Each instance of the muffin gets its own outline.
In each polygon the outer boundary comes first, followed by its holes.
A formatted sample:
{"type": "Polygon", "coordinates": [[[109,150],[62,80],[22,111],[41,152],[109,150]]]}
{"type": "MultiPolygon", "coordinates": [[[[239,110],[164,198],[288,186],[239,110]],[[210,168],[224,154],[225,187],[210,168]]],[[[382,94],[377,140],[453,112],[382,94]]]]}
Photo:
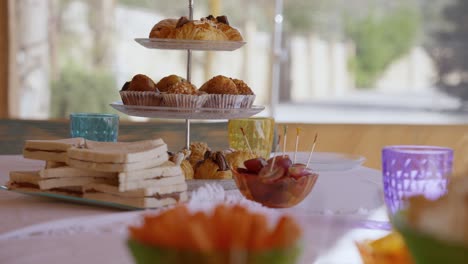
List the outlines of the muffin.
{"type": "Polygon", "coordinates": [[[230,78],[220,75],[214,77],[205,83],[200,89],[200,90],[209,94],[228,94],[237,95],[238,93],[237,86],[230,78]]]}
{"type": "Polygon", "coordinates": [[[156,88],[161,92],[167,92],[168,88],[179,82],[186,81],[185,79],[179,76],[175,75],[170,75],[163,78],[156,84],[156,88]]]}
{"type": "Polygon", "coordinates": [[[172,94],[180,94],[193,95],[197,95],[197,88],[192,84],[186,81],[181,81],[169,87],[166,91],[167,93],[172,94]]]}
{"type": "Polygon", "coordinates": [[[205,94],[199,94],[196,87],[192,84],[186,81],[181,81],[167,88],[166,92],[162,94],[164,101],[164,105],[169,107],[190,108],[197,108],[202,107],[205,102],[207,98],[205,94]]]}
{"type": "Polygon", "coordinates": [[[159,106],[162,102],[162,98],[155,84],[151,78],[145,75],[141,74],[136,74],[130,82],[126,82],[119,93],[121,97],[124,104],[127,105],[150,106],[159,106]]]}
{"type": "Polygon", "coordinates": [[[245,97],[242,102],[240,107],[243,108],[247,108],[251,107],[254,101],[256,96],[255,95],[251,89],[244,81],[237,79],[230,78],[235,83],[239,94],[244,95],[245,95],[245,97]]]}
{"type": "Polygon", "coordinates": [[[145,75],[141,74],[136,74],[132,79],[129,85],[128,90],[131,91],[156,91],[156,87],[155,84],[152,79],[145,75]]]}
{"type": "Polygon", "coordinates": [[[209,96],[204,106],[208,108],[240,108],[242,103],[245,99],[245,96],[239,94],[239,91],[234,81],[227,77],[220,75],[214,77],[205,83],[199,90],[205,92],[210,95],[209,96]]]}

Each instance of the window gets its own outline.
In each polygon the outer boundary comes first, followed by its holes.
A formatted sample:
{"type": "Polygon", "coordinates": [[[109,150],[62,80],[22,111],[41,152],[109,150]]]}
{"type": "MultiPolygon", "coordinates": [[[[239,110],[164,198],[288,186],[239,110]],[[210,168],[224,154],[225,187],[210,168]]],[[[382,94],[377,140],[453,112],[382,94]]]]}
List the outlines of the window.
{"type": "MultiPolygon", "coordinates": [[[[256,104],[268,105],[267,114],[272,113],[279,121],[320,122],[387,122],[391,123],[408,122],[463,122],[463,102],[468,96],[467,87],[466,44],[462,38],[466,30],[461,23],[468,6],[463,0],[415,0],[407,1],[355,0],[351,1],[327,0],[288,0],[262,1],[195,0],[194,19],[213,14],[226,14],[232,25],[239,29],[247,42],[246,46],[234,52],[193,52],[192,81],[198,88],[208,79],[219,74],[242,79],[251,86],[257,95],[256,104]]],[[[23,118],[63,118],[73,111],[114,112],[107,104],[119,100],[118,89],[134,75],[140,73],[148,75],[156,81],[169,74],[186,75],[186,53],[182,51],[150,50],[139,45],[132,39],[147,36],[153,25],[163,18],[188,15],[188,1],[140,0],[65,0],[43,1],[10,0],[11,43],[15,54],[11,79],[15,110],[13,116],[23,118]]]]}
{"type": "Polygon", "coordinates": [[[341,1],[321,1],[292,0],[281,1],[276,21],[276,28],[282,28],[281,43],[277,48],[276,62],[280,67],[276,91],[279,95],[275,113],[280,120],[322,122],[395,123],[432,123],[465,122],[464,113],[460,108],[468,90],[467,83],[464,77],[468,68],[464,66],[466,43],[462,40],[466,30],[463,25],[464,13],[468,8],[468,4],[460,0],[416,1],[389,1],[367,0],[341,1]]]}

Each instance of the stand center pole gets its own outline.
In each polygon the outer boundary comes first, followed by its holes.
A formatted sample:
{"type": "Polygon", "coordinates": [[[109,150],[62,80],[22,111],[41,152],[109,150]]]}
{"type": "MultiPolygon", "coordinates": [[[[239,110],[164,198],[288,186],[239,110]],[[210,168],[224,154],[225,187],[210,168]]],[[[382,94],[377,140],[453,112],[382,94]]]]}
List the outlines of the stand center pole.
{"type": "MultiPolygon", "coordinates": [[[[191,82],[191,75],[192,57],[192,53],[190,49],[188,49],[187,52],[187,69],[186,78],[188,82],[191,82]]],[[[186,149],[190,149],[190,120],[186,118],[185,136],[186,142],[185,140],[185,145],[186,149]]],[[[193,8],[194,0],[188,0],[189,4],[189,19],[193,21],[193,8]]]]}

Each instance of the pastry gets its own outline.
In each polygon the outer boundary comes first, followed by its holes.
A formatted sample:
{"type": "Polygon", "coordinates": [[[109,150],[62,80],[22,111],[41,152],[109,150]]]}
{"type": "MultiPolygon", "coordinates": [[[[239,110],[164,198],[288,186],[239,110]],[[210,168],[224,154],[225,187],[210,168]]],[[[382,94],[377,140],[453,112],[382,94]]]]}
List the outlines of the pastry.
{"type": "Polygon", "coordinates": [[[223,153],[218,151],[213,154],[205,155],[210,157],[207,157],[196,165],[194,179],[232,179],[232,173],[224,156],[223,153]]]}
{"type": "Polygon", "coordinates": [[[225,34],[229,41],[243,41],[243,39],[239,31],[236,29],[228,25],[222,23],[218,25],[218,28],[225,34]]]}
{"type": "Polygon", "coordinates": [[[145,75],[141,74],[136,74],[132,79],[128,87],[128,91],[155,91],[157,90],[155,84],[152,79],[145,75]]]}
{"type": "Polygon", "coordinates": [[[183,18],[181,18],[177,24],[175,31],[175,35],[174,35],[176,39],[202,40],[222,41],[227,39],[226,35],[212,23],[206,20],[199,20],[189,21],[183,18]]]}
{"type": "Polygon", "coordinates": [[[231,94],[236,95],[238,94],[238,90],[236,85],[230,78],[220,75],[214,77],[205,83],[200,89],[200,90],[209,94],[231,94]]]}
{"type": "Polygon", "coordinates": [[[228,21],[227,16],[218,16],[217,18],[216,16],[217,26],[226,36],[230,41],[243,41],[243,39],[239,31],[236,29],[230,26],[228,21]]]}
{"type": "Polygon", "coordinates": [[[233,41],[243,41],[243,39],[239,31],[236,29],[230,26],[228,21],[227,16],[219,16],[215,18],[214,16],[210,15],[205,18],[202,18],[202,20],[207,20],[211,21],[214,25],[216,27],[222,31],[226,36],[226,40],[233,41]]]}
{"type": "Polygon", "coordinates": [[[226,16],[221,16],[215,17],[211,15],[199,20],[190,20],[186,17],[181,17],[178,19],[165,19],[160,21],[154,25],[149,34],[149,38],[183,39],[192,40],[202,40],[225,41],[243,41],[243,38],[238,30],[230,26],[226,16]]]}
{"type": "Polygon", "coordinates": [[[194,172],[193,168],[188,160],[183,160],[180,166],[181,166],[183,172],[185,177],[185,179],[193,179],[194,177],[194,172]]]}
{"type": "Polygon", "coordinates": [[[190,151],[186,150],[183,150],[175,154],[170,152],[168,152],[169,156],[169,161],[171,161],[180,166],[184,175],[186,180],[189,179],[193,179],[194,175],[194,171],[193,168],[190,163],[187,159],[190,155],[190,151]]]}
{"type": "Polygon", "coordinates": [[[159,22],[153,26],[149,35],[149,38],[169,38],[173,33],[175,29],[178,20],[176,19],[164,19],[159,22]]]}
{"type": "Polygon", "coordinates": [[[167,92],[168,88],[179,82],[186,81],[185,79],[179,76],[175,75],[170,75],[163,78],[156,84],[156,88],[161,92],[167,92]]]}
{"type": "Polygon", "coordinates": [[[192,166],[193,167],[197,166],[196,165],[199,161],[203,161],[205,158],[205,154],[207,151],[211,151],[206,142],[192,142],[190,145],[190,150],[191,154],[189,158],[189,161],[192,166]]]}
{"type": "Polygon", "coordinates": [[[226,159],[228,164],[230,168],[244,168],[244,161],[251,159],[257,158],[258,156],[250,152],[244,151],[234,151],[234,152],[227,154],[226,155],[226,159]]]}

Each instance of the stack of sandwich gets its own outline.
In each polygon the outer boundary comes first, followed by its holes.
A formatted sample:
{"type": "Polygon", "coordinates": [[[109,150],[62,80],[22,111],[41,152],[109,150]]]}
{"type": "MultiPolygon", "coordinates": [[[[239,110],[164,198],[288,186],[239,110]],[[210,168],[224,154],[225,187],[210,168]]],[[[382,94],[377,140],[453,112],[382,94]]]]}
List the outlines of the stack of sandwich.
{"type": "Polygon", "coordinates": [[[41,160],[45,161],[45,167],[38,171],[14,171],[10,172],[9,188],[25,191],[57,193],[126,205],[139,208],[152,208],[169,205],[187,200],[187,185],[180,166],[168,160],[167,145],[160,139],[135,142],[98,142],[86,140],[82,138],[74,138],[58,140],[34,140],[26,141],[23,153],[25,158],[41,160]]]}

